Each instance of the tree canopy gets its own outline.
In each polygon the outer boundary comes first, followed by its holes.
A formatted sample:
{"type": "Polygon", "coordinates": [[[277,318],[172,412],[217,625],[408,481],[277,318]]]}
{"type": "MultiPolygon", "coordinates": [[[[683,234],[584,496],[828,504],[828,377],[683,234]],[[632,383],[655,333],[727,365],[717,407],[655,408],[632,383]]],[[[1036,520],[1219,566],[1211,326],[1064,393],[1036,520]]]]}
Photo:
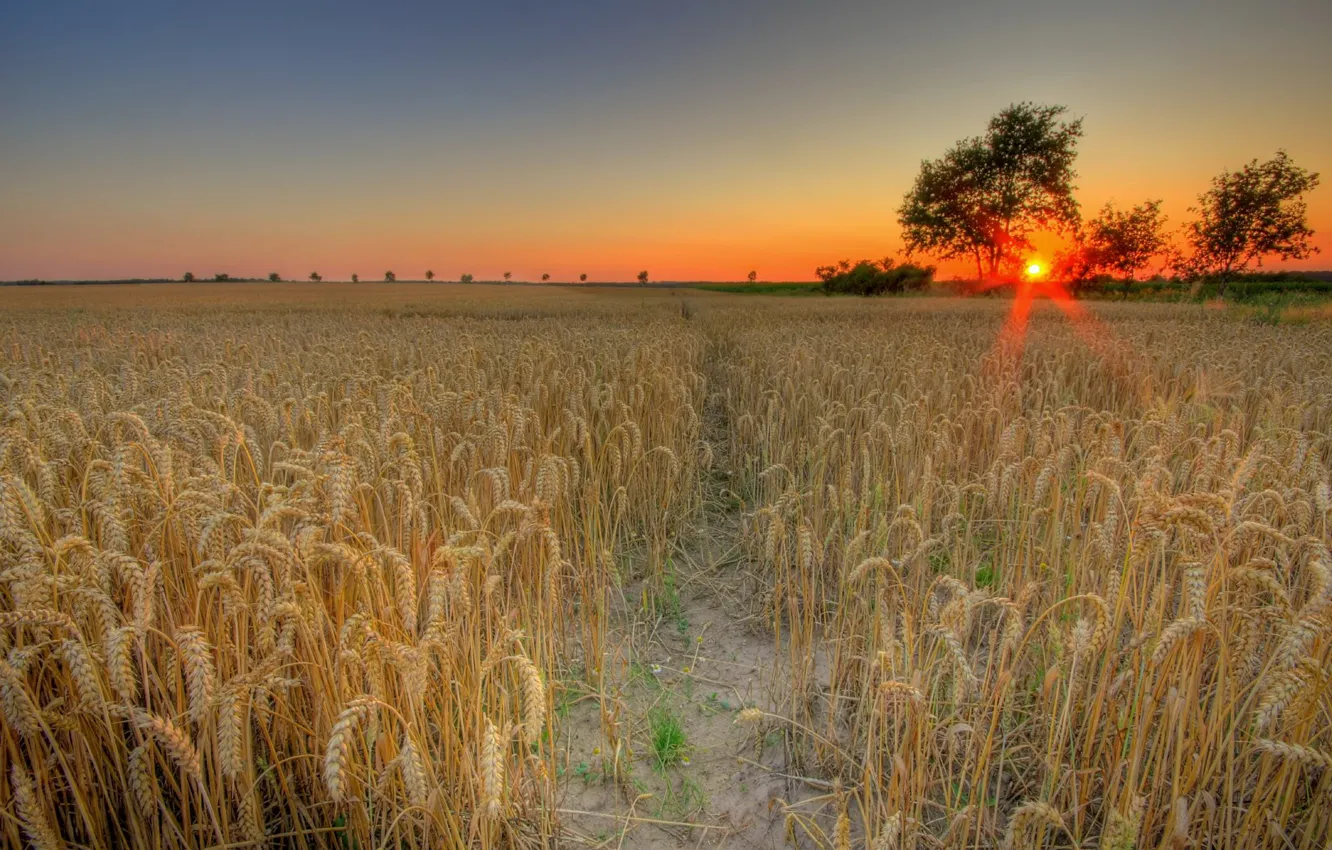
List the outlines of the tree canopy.
{"type": "Polygon", "coordinates": [[[1064,120],[1065,106],[1041,106],[1026,102],[1012,105],[991,118],[985,135],[962,140],[937,160],[924,160],[912,190],[907,192],[898,211],[908,256],[921,252],[941,259],[972,258],[979,277],[997,278],[1023,252],[1031,249],[1030,235],[1040,228],[1062,232],[1072,229],[1079,220],[1078,204],[1074,197],[1077,144],[1082,135],[1082,119],[1064,120]]]}

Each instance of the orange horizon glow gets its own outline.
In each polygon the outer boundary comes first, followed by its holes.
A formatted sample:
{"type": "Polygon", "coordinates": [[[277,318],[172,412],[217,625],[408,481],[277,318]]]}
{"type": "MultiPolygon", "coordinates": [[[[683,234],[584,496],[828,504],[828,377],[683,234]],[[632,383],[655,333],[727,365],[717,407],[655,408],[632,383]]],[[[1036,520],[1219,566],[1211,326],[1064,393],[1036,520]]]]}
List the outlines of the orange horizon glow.
{"type": "MultiPolygon", "coordinates": [[[[589,282],[633,281],[639,269],[648,269],[652,281],[743,281],[752,269],[761,281],[813,281],[815,267],[840,260],[901,254],[894,211],[886,207],[865,218],[849,218],[834,205],[818,218],[807,209],[771,208],[770,214],[742,221],[725,212],[700,210],[694,220],[680,213],[605,225],[586,212],[576,221],[565,217],[556,233],[539,221],[514,222],[512,231],[492,221],[447,222],[426,229],[407,207],[397,214],[386,211],[376,220],[341,221],[333,211],[281,218],[262,208],[202,227],[185,215],[116,215],[112,210],[88,219],[86,207],[58,209],[35,198],[19,218],[0,209],[0,280],[49,279],[179,278],[187,270],[202,279],[224,271],[232,276],[261,278],[276,270],[285,280],[300,280],[315,270],[327,280],[380,280],[388,269],[404,280],[421,279],[428,268],[441,280],[457,280],[465,272],[480,280],[497,280],[508,270],[515,280],[534,281],[549,273],[553,282],[572,282],[587,273],[589,282]]],[[[1332,268],[1332,190],[1309,197],[1309,220],[1322,253],[1298,262],[1263,264],[1262,270],[1332,268]]],[[[938,280],[975,278],[974,264],[919,256],[911,259],[936,265],[938,280]]],[[[1057,253],[1066,241],[1053,234],[1038,234],[1033,241],[1044,257],[1057,253]]],[[[1048,274],[1048,263],[1036,260],[1026,265],[1028,279],[1048,274]]],[[[1172,215],[1172,229],[1183,218],[1172,215]]]]}

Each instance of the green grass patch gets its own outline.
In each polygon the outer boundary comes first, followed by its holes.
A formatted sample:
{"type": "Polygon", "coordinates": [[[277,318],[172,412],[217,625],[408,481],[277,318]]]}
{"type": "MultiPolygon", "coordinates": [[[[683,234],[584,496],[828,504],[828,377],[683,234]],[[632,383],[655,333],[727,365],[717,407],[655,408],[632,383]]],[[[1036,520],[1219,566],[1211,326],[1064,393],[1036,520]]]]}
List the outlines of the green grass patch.
{"type": "Polygon", "coordinates": [[[686,736],[681,719],[678,714],[666,707],[658,707],[651,711],[648,718],[651,735],[652,754],[656,767],[660,769],[679,764],[686,754],[688,745],[686,736]]]}
{"type": "Polygon", "coordinates": [[[762,283],[748,284],[744,283],[724,284],[698,284],[691,287],[703,290],[717,292],[758,295],[808,295],[823,294],[822,283],[762,283]]]}

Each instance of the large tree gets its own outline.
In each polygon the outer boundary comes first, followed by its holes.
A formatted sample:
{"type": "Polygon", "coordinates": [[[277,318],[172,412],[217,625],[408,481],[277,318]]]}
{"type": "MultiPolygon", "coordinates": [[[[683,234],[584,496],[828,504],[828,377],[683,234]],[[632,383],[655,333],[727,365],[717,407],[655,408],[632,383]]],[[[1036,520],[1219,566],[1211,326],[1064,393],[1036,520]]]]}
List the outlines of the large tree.
{"type": "Polygon", "coordinates": [[[1237,172],[1226,171],[1214,178],[1194,210],[1200,218],[1186,226],[1185,235],[1193,254],[1184,261],[1188,271],[1198,274],[1212,274],[1224,281],[1244,271],[1252,264],[1261,265],[1263,257],[1275,256],[1283,260],[1307,258],[1319,250],[1309,242],[1314,233],[1306,221],[1307,206],[1302,196],[1317,187],[1320,176],[1296,165],[1282,149],[1273,159],[1260,163],[1256,158],[1237,172]]]}
{"type": "Polygon", "coordinates": [[[979,278],[995,278],[1021,253],[1031,249],[1030,235],[1040,228],[1061,232],[1072,229],[1079,219],[1078,205],[1073,196],[1077,144],[1082,135],[1082,119],[1064,120],[1066,107],[1016,103],[991,118],[985,135],[960,141],[939,160],[924,160],[914,186],[905,196],[898,212],[908,255],[923,253],[943,259],[973,258],[979,278]]]}

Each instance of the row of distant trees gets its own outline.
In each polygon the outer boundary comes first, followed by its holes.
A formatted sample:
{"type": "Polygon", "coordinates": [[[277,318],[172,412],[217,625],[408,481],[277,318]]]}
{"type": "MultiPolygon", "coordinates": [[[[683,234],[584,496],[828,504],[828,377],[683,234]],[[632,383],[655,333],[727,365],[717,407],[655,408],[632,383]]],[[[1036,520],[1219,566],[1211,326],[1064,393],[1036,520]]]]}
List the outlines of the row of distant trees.
{"type": "Polygon", "coordinates": [[[1267,162],[1255,159],[1240,169],[1219,174],[1190,210],[1195,215],[1172,240],[1159,200],[1148,200],[1124,210],[1108,203],[1093,219],[1083,221],[1075,194],[1077,145],[1083,134],[1081,119],[1066,120],[1067,108],[1023,103],[1009,106],[991,119],[985,135],[959,141],[938,160],[926,160],[897,212],[909,256],[922,254],[944,260],[973,260],[979,280],[1016,279],[1032,249],[1031,236],[1041,230],[1067,235],[1071,246],[1057,258],[1052,272],[1061,279],[1079,281],[1101,274],[1119,274],[1130,280],[1155,262],[1187,278],[1209,277],[1225,284],[1266,259],[1301,260],[1315,254],[1304,196],[1319,185],[1319,175],[1297,165],[1283,149],[1267,162]]]}
{"type": "MultiPolygon", "coordinates": [[[[212,279],[217,282],[227,282],[240,279],[233,278],[227,273],[216,273],[212,279]]],[[[646,271],[640,271],[637,276],[639,284],[647,284],[650,274],[646,271]]],[[[271,272],[266,279],[271,282],[283,282],[284,278],[277,272],[271,272]]],[[[307,276],[311,282],[320,282],[324,279],[318,271],[313,271],[307,276]]],[[[389,270],[384,273],[383,281],[388,282],[393,282],[397,280],[395,272],[389,270]]],[[[194,282],[198,279],[193,272],[185,272],[181,279],[186,282],[194,282]]],[[[466,284],[474,282],[474,276],[470,274],[462,274],[459,281],[466,284]]],[[[428,281],[433,281],[436,276],[433,270],[426,269],[423,277],[428,281]]],[[[502,274],[503,282],[510,282],[512,278],[512,273],[507,271],[502,274]]],[[[541,277],[541,282],[548,282],[551,278],[551,274],[545,273],[541,277]]],[[[579,282],[587,282],[588,275],[584,273],[579,275],[579,282]]],[[[351,282],[356,283],[360,281],[359,275],[354,273],[351,277],[351,282]]],[[[756,278],[756,272],[750,271],[749,276],[750,282],[754,282],[756,278]]]]}

